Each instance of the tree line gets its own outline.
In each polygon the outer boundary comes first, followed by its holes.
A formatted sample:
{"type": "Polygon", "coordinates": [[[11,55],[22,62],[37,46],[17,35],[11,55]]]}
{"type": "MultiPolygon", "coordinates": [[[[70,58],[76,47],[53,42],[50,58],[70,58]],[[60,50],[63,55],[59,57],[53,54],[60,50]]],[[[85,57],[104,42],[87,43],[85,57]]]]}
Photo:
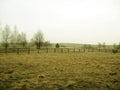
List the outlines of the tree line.
{"type": "Polygon", "coordinates": [[[9,25],[5,25],[5,27],[4,28],[0,28],[0,45],[6,48],[7,50],[8,47],[21,48],[19,47],[23,48],[32,47],[30,46],[35,47],[38,49],[39,49],[43,46],[50,46],[51,45],[49,41],[45,41],[44,38],[44,37],[43,33],[39,30],[35,33],[34,34],[30,41],[29,42],[26,35],[27,34],[23,32],[19,32],[17,26],[15,26],[13,30],[11,30],[9,25]]]}
{"type": "MultiPolygon", "coordinates": [[[[13,30],[12,31],[9,25],[6,25],[2,28],[0,28],[0,45],[6,48],[7,49],[9,47],[17,48],[21,48],[36,47],[38,49],[40,49],[42,47],[51,47],[52,45],[49,41],[45,41],[44,39],[44,35],[41,30],[39,30],[35,33],[34,34],[32,38],[31,38],[29,42],[26,35],[27,34],[23,32],[19,32],[17,26],[14,26],[13,30]]],[[[98,43],[97,45],[85,44],[82,46],[82,48],[87,49],[97,48],[98,49],[108,49],[108,48],[116,50],[120,50],[120,43],[112,45],[106,45],[106,43],[104,42],[102,43],[98,43]]],[[[57,43],[55,46],[57,48],[58,48],[63,46],[57,43]]]]}

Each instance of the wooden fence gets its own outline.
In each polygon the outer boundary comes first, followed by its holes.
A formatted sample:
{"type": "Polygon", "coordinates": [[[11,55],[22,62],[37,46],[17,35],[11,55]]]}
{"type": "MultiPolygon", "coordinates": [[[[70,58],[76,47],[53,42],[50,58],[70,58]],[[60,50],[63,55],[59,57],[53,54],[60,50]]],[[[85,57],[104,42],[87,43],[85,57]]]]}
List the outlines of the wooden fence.
{"type": "Polygon", "coordinates": [[[0,53],[7,53],[5,54],[10,53],[18,53],[16,54],[25,53],[29,53],[27,54],[34,53],[74,53],[87,52],[112,52],[112,49],[86,49],[80,48],[82,49],[78,48],[43,48],[39,49],[31,48],[10,48],[4,49],[6,48],[0,48],[0,53]]]}

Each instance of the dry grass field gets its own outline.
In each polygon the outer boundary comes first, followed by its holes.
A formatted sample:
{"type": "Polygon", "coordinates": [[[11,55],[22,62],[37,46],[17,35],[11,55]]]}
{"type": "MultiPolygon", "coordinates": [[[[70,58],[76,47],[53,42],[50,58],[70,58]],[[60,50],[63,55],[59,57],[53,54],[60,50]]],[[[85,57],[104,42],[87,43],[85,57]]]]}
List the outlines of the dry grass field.
{"type": "Polygon", "coordinates": [[[15,54],[6,54],[8,55],[2,54],[0,56],[0,90],[120,90],[120,53],[113,54],[113,53],[93,52],[87,52],[85,53],[48,53],[20,54],[19,55],[15,54]]]}

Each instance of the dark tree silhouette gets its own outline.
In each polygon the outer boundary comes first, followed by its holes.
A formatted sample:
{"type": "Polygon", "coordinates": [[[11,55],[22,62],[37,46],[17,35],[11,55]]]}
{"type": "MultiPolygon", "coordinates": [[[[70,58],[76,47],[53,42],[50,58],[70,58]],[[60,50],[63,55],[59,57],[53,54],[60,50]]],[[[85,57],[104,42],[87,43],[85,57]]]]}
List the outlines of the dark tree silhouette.
{"type": "Polygon", "coordinates": [[[61,47],[60,46],[57,42],[56,47],[57,48],[61,47]]]}

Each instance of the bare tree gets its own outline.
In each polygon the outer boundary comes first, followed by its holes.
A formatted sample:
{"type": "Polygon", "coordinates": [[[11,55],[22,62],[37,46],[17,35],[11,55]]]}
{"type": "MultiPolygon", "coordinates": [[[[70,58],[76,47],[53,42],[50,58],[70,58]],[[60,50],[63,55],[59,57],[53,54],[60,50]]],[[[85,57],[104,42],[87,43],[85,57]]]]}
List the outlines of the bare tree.
{"type": "Polygon", "coordinates": [[[2,30],[1,23],[0,25],[0,46],[1,44],[1,36],[2,32],[1,34],[2,30]]]}
{"type": "Polygon", "coordinates": [[[5,48],[6,48],[7,50],[8,46],[10,39],[10,28],[7,24],[2,32],[2,42],[5,48]]]}
{"type": "Polygon", "coordinates": [[[17,25],[16,27],[15,25],[14,30],[11,35],[10,43],[15,47],[17,47],[18,43],[18,37],[19,33],[17,29],[17,25]]]}
{"type": "Polygon", "coordinates": [[[27,44],[26,34],[23,32],[19,34],[18,33],[17,40],[19,45],[22,45],[23,48],[25,48],[27,44]]]}
{"type": "Polygon", "coordinates": [[[41,47],[44,40],[43,34],[40,30],[38,31],[34,34],[33,40],[36,45],[37,49],[41,49],[39,48],[41,47]]]}
{"type": "Polygon", "coordinates": [[[23,31],[21,34],[21,43],[24,49],[26,47],[27,43],[26,35],[23,31]]]}
{"type": "Polygon", "coordinates": [[[106,49],[106,43],[104,41],[102,45],[103,49],[106,49]]]}
{"type": "Polygon", "coordinates": [[[98,43],[98,49],[101,49],[102,46],[101,43],[98,43]]]}

